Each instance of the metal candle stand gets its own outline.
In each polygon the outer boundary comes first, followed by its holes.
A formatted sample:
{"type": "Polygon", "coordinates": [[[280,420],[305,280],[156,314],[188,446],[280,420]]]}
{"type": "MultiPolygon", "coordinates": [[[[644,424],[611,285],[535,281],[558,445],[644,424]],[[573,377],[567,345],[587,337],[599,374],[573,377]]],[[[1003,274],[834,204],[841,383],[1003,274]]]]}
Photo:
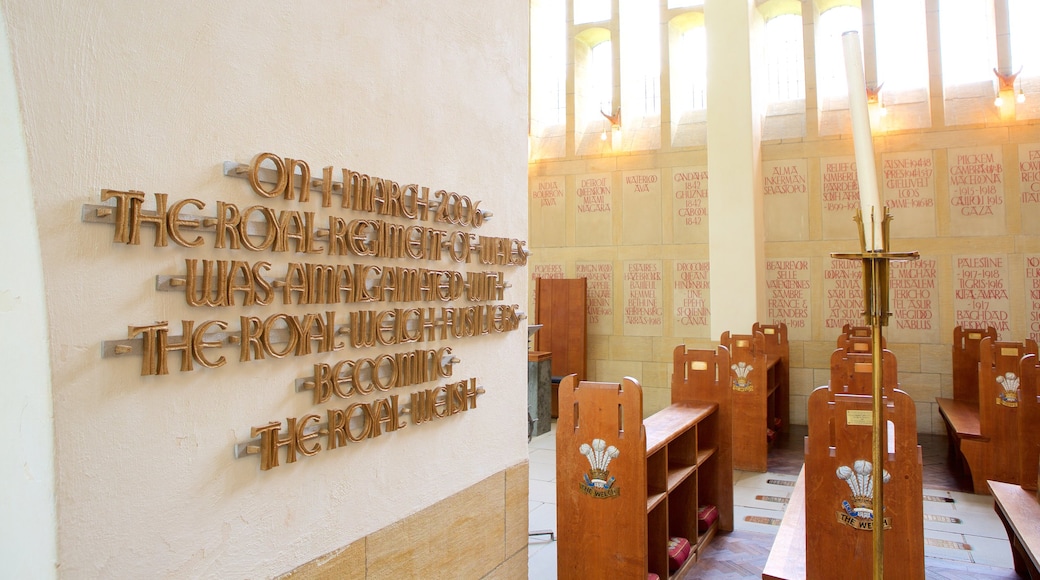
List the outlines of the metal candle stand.
{"type": "MultiPolygon", "coordinates": [[[[881,225],[881,245],[872,240],[868,247],[864,231],[862,211],[857,210],[854,219],[858,226],[861,252],[857,253],[831,253],[832,257],[837,259],[860,260],[863,266],[864,317],[872,332],[872,388],[873,399],[872,422],[872,462],[875,470],[884,468],[883,458],[886,447],[883,411],[882,328],[887,325],[891,314],[889,310],[889,265],[891,261],[911,261],[919,258],[918,252],[889,252],[889,227],[892,216],[885,207],[881,225]],[[870,246],[881,250],[867,250],[870,246]]],[[[883,578],[883,533],[884,525],[878,525],[883,519],[883,477],[873,477],[873,510],[875,522],[872,528],[873,540],[873,578],[879,580],[883,578]]],[[[870,229],[872,239],[875,233],[875,217],[872,211],[870,229]]]]}

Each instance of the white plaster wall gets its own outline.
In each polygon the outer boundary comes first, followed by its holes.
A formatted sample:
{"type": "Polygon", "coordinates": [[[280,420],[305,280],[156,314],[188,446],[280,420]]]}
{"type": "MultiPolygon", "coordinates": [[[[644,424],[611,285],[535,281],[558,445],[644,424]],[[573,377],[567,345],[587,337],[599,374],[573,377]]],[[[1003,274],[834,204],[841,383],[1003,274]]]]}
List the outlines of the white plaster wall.
{"type": "Polygon", "coordinates": [[[56,558],[53,443],[53,429],[50,392],[50,371],[47,346],[47,320],[44,300],[43,275],[26,150],[5,23],[0,12],[0,173],[3,177],[4,207],[0,214],[0,271],[0,363],[3,374],[0,384],[0,455],[0,484],[5,499],[0,502],[0,576],[11,578],[54,578],[56,558]]]}
{"type": "MultiPolygon", "coordinates": [[[[245,181],[221,175],[223,160],[246,161],[263,150],[308,161],[314,169],[329,165],[467,194],[496,214],[481,234],[526,239],[527,3],[465,0],[445,4],[368,1],[338,3],[234,2],[146,3],[116,0],[61,2],[3,0],[22,112],[43,259],[53,384],[59,572],[63,577],[178,577],[258,578],[277,574],[368,534],[526,458],[526,333],[521,329],[511,334],[450,342],[461,360],[454,377],[476,377],[487,389],[476,410],[262,472],[257,458],[233,459],[233,445],[249,438],[250,427],[326,410],[292,388],[294,378],[307,376],[320,357],[238,363],[231,348],[220,351],[232,360],[219,369],[141,378],[139,357],[102,359],[101,342],[126,337],[128,325],[221,318],[237,326],[238,315],[315,312],[313,307],[275,306],[229,312],[189,308],[180,294],[154,291],[154,275],[180,273],[185,258],[290,261],[288,257],[213,251],[211,235],[204,250],[114,244],[112,226],[81,222],[81,205],[100,202],[101,188],[170,193],[170,199],[199,198],[211,216],[216,200],[306,210],[256,198],[245,181]]],[[[505,302],[525,305],[527,285],[523,269],[505,268],[512,283],[505,302]]]]}

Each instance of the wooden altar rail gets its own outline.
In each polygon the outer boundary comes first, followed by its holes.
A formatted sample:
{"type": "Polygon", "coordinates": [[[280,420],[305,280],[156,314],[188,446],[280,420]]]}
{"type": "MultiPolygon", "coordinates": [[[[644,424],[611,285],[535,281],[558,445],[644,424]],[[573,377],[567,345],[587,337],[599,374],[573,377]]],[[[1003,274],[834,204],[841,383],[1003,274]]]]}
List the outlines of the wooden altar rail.
{"type": "Polygon", "coordinates": [[[1037,468],[1040,457],[1040,404],[1037,399],[1037,384],[1040,379],[1040,370],[1037,365],[1037,344],[1029,339],[1023,343],[1003,341],[975,332],[980,337],[977,348],[972,345],[970,335],[958,329],[955,333],[955,373],[966,364],[956,359],[958,349],[962,350],[962,360],[978,352],[975,393],[969,393],[962,375],[960,391],[955,383],[954,398],[936,398],[947,431],[951,464],[970,474],[974,494],[989,494],[988,480],[1019,484],[1035,490],[1037,468]]]}

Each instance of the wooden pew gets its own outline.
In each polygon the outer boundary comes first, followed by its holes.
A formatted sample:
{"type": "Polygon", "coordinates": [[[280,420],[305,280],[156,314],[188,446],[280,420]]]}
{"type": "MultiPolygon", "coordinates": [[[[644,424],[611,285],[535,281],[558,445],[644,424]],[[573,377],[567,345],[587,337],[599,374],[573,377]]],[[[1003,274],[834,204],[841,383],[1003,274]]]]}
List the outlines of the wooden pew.
{"type": "Polygon", "coordinates": [[[788,331],[786,323],[765,324],[757,322],[752,326],[752,334],[761,332],[765,339],[765,345],[767,356],[772,355],[777,357],[778,361],[773,370],[777,383],[775,394],[769,401],[775,407],[766,411],[767,415],[775,418],[780,425],[772,427],[781,433],[788,433],[790,421],[790,346],[788,338],[788,331]]]}
{"type": "Polygon", "coordinates": [[[977,405],[979,400],[978,385],[978,365],[980,358],[979,350],[982,339],[989,337],[994,341],[998,339],[995,327],[988,327],[984,329],[966,329],[958,326],[954,329],[953,338],[952,356],[953,372],[953,399],[959,401],[977,405]]]}
{"type": "Polygon", "coordinates": [[[1020,360],[1022,378],[1019,392],[1020,405],[1019,409],[1020,459],[1020,484],[1023,489],[1037,491],[1040,478],[1040,358],[1035,354],[1029,353],[1020,360]],[[1038,474],[1035,479],[1031,474],[1038,474]]]}
{"type": "Polygon", "coordinates": [[[769,402],[776,399],[780,387],[779,371],[780,357],[766,353],[764,334],[760,332],[750,335],[735,335],[727,331],[721,335],[720,344],[729,350],[731,364],[727,372],[733,393],[733,408],[735,424],[733,431],[733,464],[735,469],[765,472],[768,466],[768,449],[775,435],[777,417],[769,412],[775,412],[776,405],[769,402]]]}
{"type": "Polygon", "coordinates": [[[1021,360],[1027,354],[1037,355],[1037,344],[1030,339],[1022,343],[996,340],[987,336],[980,340],[978,348],[979,356],[976,405],[964,400],[937,398],[939,409],[947,428],[951,450],[964,470],[970,472],[974,494],[989,494],[988,479],[1017,484],[1023,482],[1020,433],[1019,394],[1022,373],[1021,360]]]}
{"type": "MultiPolygon", "coordinates": [[[[851,352],[868,353],[872,352],[872,330],[870,327],[858,326],[853,326],[846,324],[843,328],[842,334],[838,337],[836,347],[840,349],[851,352]]],[[[882,335],[882,348],[887,348],[887,340],[882,335]]]]}
{"type": "Polygon", "coordinates": [[[1040,579],[1040,504],[1037,497],[1020,486],[1001,482],[989,481],[988,484],[994,499],[994,508],[1006,529],[1012,549],[1015,570],[1022,578],[1040,579]]]}
{"type": "MultiPolygon", "coordinates": [[[[851,352],[836,348],[831,357],[831,369],[829,385],[836,392],[855,394],[865,394],[869,395],[873,393],[873,375],[872,370],[873,356],[871,352],[851,352]]],[[[898,385],[898,372],[896,358],[891,351],[882,350],[883,384],[898,385]]]]}
{"type": "MultiPolygon", "coordinates": [[[[762,575],[764,579],[785,580],[810,578],[827,580],[852,578],[865,579],[872,577],[872,520],[861,506],[869,490],[864,475],[872,458],[872,396],[834,391],[825,386],[812,391],[809,402],[809,435],[806,440],[806,461],[797,481],[762,575]]],[[[884,469],[892,476],[884,486],[885,518],[885,577],[899,579],[924,579],[922,472],[920,448],[916,439],[916,414],[913,401],[906,393],[895,388],[895,383],[886,372],[884,387],[887,441],[884,469]]]]}

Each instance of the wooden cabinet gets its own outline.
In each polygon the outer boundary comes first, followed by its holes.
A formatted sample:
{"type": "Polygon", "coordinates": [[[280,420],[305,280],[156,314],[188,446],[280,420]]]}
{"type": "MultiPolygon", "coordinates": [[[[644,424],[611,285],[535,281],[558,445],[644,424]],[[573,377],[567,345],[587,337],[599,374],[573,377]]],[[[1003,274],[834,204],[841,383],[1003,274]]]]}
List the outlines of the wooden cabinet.
{"type": "Polygon", "coordinates": [[[534,350],[551,352],[551,372],[552,380],[551,418],[558,418],[558,383],[565,375],[576,374],[579,382],[585,379],[587,364],[586,330],[587,326],[587,282],[586,278],[562,279],[535,278],[535,321],[543,327],[534,335],[534,350]]]}
{"type": "Polygon", "coordinates": [[[561,579],[595,578],[644,579],[649,571],[663,578],[681,578],[719,529],[732,529],[732,471],[728,453],[719,452],[724,443],[718,402],[687,401],[675,403],[642,421],[642,392],[638,381],[627,376],[622,383],[579,382],[569,375],[560,385],[560,417],[557,427],[557,479],[558,575],[561,579]],[[668,542],[673,536],[687,539],[692,548],[682,568],[669,572],[668,542]],[[702,532],[698,530],[698,507],[712,504],[720,511],[717,521],[702,532]]]}

